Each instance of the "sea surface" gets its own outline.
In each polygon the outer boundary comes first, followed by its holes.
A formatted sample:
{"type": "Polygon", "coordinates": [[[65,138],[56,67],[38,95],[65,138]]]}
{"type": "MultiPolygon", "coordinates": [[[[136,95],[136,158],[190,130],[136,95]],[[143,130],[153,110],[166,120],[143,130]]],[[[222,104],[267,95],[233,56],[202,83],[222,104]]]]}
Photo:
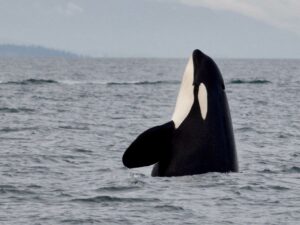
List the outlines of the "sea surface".
{"type": "Polygon", "coordinates": [[[139,134],[149,128],[169,121],[173,112],[182,76],[187,59],[122,59],[0,58],[0,224],[6,225],[21,224],[188,224],[300,224],[300,60],[258,60],[216,59],[223,75],[231,112],[239,161],[240,173],[212,173],[190,176],[160,178],[151,176],[151,167],[129,170],[123,166],[121,159],[126,148],[139,134]]]}

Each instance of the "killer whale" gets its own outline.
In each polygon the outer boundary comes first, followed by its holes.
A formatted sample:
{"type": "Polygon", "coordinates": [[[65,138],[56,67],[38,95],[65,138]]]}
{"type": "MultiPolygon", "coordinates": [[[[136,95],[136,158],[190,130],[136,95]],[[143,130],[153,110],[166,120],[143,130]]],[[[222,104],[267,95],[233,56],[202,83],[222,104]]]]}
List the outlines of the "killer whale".
{"type": "Polygon", "coordinates": [[[224,82],[221,73],[213,59],[196,48],[189,60],[184,73],[175,108],[171,121],[159,126],[154,127],[149,129],[137,137],[125,152],[122,159],[125,166],[131,168],[146,166],[155,164],[152,171],[152,176],[178,176],[200,174],[210,172],[238,172],[238,163],[234,137],[229,106],[226,95],[224,82]]]}

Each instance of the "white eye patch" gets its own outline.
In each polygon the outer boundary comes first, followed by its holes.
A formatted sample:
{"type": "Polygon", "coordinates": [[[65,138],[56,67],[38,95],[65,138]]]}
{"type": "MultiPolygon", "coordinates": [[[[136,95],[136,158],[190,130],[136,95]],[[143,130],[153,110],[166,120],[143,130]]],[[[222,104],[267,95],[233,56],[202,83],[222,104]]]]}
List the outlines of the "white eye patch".
{"type": "Polygon", "coordinates": [[[200,108],[202,119],[205,120],[206,118],[208,106],[207,101],[207,91],[206,87],[202,82],[199,87],[198,96],[198,97],[200,108]]]}

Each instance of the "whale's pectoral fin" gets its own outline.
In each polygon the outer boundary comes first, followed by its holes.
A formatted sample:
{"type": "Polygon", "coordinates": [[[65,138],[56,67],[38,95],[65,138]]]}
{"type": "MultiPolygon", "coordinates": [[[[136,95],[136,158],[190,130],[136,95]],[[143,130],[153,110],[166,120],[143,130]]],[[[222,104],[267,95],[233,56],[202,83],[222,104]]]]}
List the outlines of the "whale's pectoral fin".
{"type": "Polygon", "coordinates": [[[172,136],[175,126],[173,121],[168,122],[168,123],[148,129],[140,135],[137,138],[128,148],[125,152],[123,156],[123,163],[126,167],[131,168],[147,166],[151,165],[157,162],[165,156],[170,148],[172,136]]]}

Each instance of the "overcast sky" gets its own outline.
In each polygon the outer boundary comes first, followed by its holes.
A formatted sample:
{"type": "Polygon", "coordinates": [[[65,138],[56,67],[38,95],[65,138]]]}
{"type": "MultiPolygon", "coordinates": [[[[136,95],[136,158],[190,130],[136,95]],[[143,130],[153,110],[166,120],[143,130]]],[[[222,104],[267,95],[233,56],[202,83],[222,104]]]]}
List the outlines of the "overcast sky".
{"type": "Polygon", "coordinates": [[[94,56],[123,57],[186,57],[190,55],[193,49],[198,48],[215,57],[272,58],[300,58],[300,0],[294,0],[0,0],[0,43],[32,44],[71,51],[77,53],[94,56]]]}

